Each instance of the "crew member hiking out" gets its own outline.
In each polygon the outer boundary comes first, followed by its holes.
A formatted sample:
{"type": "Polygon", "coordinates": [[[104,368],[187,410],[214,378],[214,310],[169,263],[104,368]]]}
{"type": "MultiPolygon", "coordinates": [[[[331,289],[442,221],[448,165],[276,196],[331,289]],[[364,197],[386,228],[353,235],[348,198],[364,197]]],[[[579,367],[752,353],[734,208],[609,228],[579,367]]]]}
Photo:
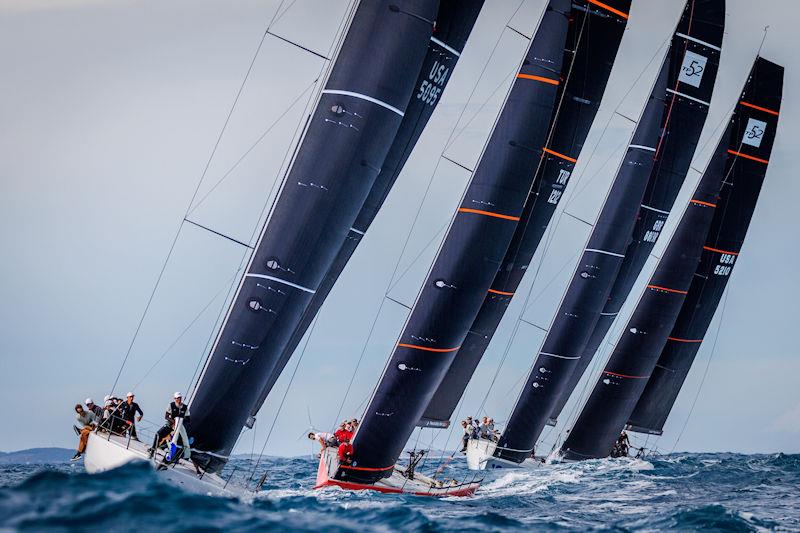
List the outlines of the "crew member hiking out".
{"type": "Polygon", "coordinates": [[[80,404],[75,405],[76,419],[78,421],[79,437],[80,435],[79,442],[76,453],[71,460],[76,461],[81,458],[85,450],[88,441],[89,435],[97,426],[97,419],[93,411],[88,411],[80,404]]]}
{"type": "Polygon", "coordinates": [[[157,449],[165,445],[175,430],[177,430],[179,435],[179,445],[183,447],[183,457],[187,459],[190,457],[189,444],[189,440],[186,428],[190,420],[190,416],[188,405],[184,403],[180,391],[173,394],[173,400],[167,407],[164,417],[166,422],[157,432],[152,446],[149,451],[151,458],[157,449]]]}

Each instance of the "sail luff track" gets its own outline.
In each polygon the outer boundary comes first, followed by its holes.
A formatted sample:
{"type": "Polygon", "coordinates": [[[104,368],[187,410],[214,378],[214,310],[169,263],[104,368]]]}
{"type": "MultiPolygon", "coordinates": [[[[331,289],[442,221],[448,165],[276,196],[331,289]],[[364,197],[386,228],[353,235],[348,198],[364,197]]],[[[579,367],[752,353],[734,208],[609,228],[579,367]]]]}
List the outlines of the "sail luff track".
{"type": "Polygon", "coordinates": [[[676,81],[669,88],[669,106],[662,125],[662,134],[657,143],[656,161],[641,205],[641,209],[621,266],[603,311],[565,388],[566,393],[561,396],[552,410],[550,423],[554,425],[569,397],[569,393],[574,390],[617,316],[658,239],[671,209],[688,173],[708,112],[708,103],[712,96],[719,62],[724,30],[725,0],[688,0],[676,28],[669,53],[671,68],[670,79],[676,81]]]}
{"type": "MultiPolygon", "coordinates": [[[[698,324],[704,334],[724,288],[725,281],[714,279],[729,276],[733,258],[738,251],[759,193],[768,161],[777,123],[777,116],[764,121],[763,112],[756,112],[739,105],[723,135],[662,256],[607,364],[562,448],[565,459],[595,458],[607,456],[619,434],[629,420],[646,387],[655,376],[661,355],[673,345],[696,345],[700,338],[674,337],[673,333],[694,334],[701,332],[675,330],[682,313],[689,317],[697,311],[698,324]],[[699,309],[693,308],[707,287],[710,306],[699,309]],[[710,274],[706,281],[697,286],[698,268],[710,274]],[[731,246],[732,250],[718,249],[716,245],[731,246]],[[734,242],[727,241],[726,234],[729,230],[734,242]]],[[[769,102],[769,109],[777,110],[779,106],[781,68],[769,63],[764,69],[764,77],[750,76],[743,92],[743,101],[769,102]]],[[[673,404],[667,402],[656,406],[655,418],[665,418],[673,404]]],[[[656,395],[649,398],[657,401],[664,400],[656,395]]]]}
{"type": "Polygon", "coordinates": [[[778,124],[783,84],[783,67],[759,57],[755,62],[749,75],[747,86],[740,99],[733,120],[735,125],[728,152],[727,168],[719,201],[701,257],[678,317],[654,368],[651,376],[628,421],[628,428],[634,431],[660,435],[710,325],[739,256],[765,178],[778,124]]]}
{"type": "Polygon", "coordinates": [[[436,19],[436,27],[429,43],[427,53],[418,77],[414,93],[405,111],[401,125],[372,188],[335,258],[291,338],[261,391],[259,398],[250,413],[255,416],[277,380],[353,254],[377,215],[440,100],[483,5],[483,0],[441,0],[436,19]]]}
{"type": "Polygon", "coordinates": [[[622,161],[575,270],[528,377],[523,387],[502,435],[495,455],[501,459],[520,463],[530,456],[536,441],[546,424],[554,404],[562,394],[568,394],[565,388],[599,317],[620,267],[639,209],[654,162],[655,150],[667,98],[666,89],[669,85],[669,56],[666,55],[622,161]]]}
{"type": "Polygon", "coordinates": [[[491,283],[516,227],[540,157],[528,148],[543,146],[550,126],[561,82],[560,73],[569,23],[570,0],[550,0],[467,188],[382,376],[369,403],[353,442],[354,452],[352,464],[339,466],[336,479],[370,484],[390,474],[416,424],[462,343],[491,283]]]}
{"type": "Polygon", "coordinates": [[[484,296],[484,301],[470,328],[471,333],[465,340],[451,366],[419,422],[421,426],[446,426],[503,316],[529,265],[574,170],[577,159],[599,107],[627,21],[620,13],[627,13],[630,8],[630,0],[619,0],[601,5],[593,2],[572,2],[572,15],[577,21],[570,28],[563,63],[572,65],[569,76],[565,81],[558,115],[547,143],[541,147],[542,157],[512,241],[499,265],[491,286],[484,296]]]}
{"type": "Polygon", "coordinates": [[[426,20],[434,20],[439,3],[422,0],[367,1],[359,3],[271,213],[259,237],[254,252],[216,340],[192,400],[192,433],[197,450],[205,451],[210,472],[220,469],[229,455],[264,386],[340,248],[367,197],[399,129],[403,113],[411,99],[433,29],[426,20]]]}

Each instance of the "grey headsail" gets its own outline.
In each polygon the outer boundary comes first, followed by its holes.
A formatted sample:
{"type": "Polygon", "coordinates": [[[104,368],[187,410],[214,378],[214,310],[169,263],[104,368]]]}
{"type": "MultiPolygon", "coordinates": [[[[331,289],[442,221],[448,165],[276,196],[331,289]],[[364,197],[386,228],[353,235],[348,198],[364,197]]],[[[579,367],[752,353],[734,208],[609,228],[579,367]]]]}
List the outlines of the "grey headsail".
{"type": "Polygon", "coordinates": [[[390,475],[408,439],[469,329],[509,243],[522,211],[540,156],[535,147],[542,146],[549,130],[561,81],[563,50],[570,20],[570,0],[550,0],[471,179],[431,269],[367,408],[362,422],[353,440],[354,455],[351,465],[340,465],[335,475],[337,480],[373,483],[390,475]]]}
{"type": "Polygon", "coordinates": [[[494,454],[497,458],[520,463],[530,456],[537,439],[545,426],[554,403],[564,391],[565,387],[602,310],[620,267],[655,158],[659,129],[666,106],[669,69],[669,55],[663,64],[627,149],[626,155],[620,166],[575,270],[528,377],[522,389],[494,454]]]}
{"type": "Polygon", "coordinates": [[[447,374],[431,400],[420,422],[422,426],[447,426],[453,413],[506,310],[529,264],[565,188],[598,109],[627,23],[631,0],[617,0],[600,3],[584,1],[572,2],[572,9],[576,22],[569,27],[564,64],[573,64],[565,81],[563,96],[551,136],[544,146],[542,161],[537,168],[532,188],[511,245],[498,268],[498,272],[472,325],[447,374]]]}
{"type": "Polygon", "coordinates": [[[753,65],[746,88],[739,101],[733,120],[733,136],[729,141],[728,160],[721,194],[699,264],[679,314],[651,376],[628,421],[628,428],[634,431],[655,434],[660,434],[702,342],[721,299],[742,247],[765,176],[776,132],[782,95],[783,67],[759,57],[753,65]]]}
{"type": "Polygon", "coordinates": [[[435,28],[429,44],[428,51],[410,101],[407,107],[399,130],[368,196],[330,268],[315,293],[289,343],[284,350],[251,413],[254,417],[265,400],[319,310],[383,204],[435,109],[450,78],[480,12],[484,0],[442,0],[436,18],[435,28]]]}
{"type": "Polygon", "coordinates": [[[358,4],[345,38],[307,126],[268,221],[263,228],[249,264],[215,342],[192,399],[192,434],[195,448],[206,452],[210,471],[220,469],[232,449],[265,384],[330,267],[368,195],[398,131],[426,54],[439,1],[421,0],[372,0],[358,4]]]}
{"type": "Polygon", "coordinates": [[[658,155],[623,262],[603,311],[565,389],[566,393],[560,397],[553,409],[550,424],[554,423],[593,357],[619,312],[657,239],[687,174],[706,119],[718,68],[724,29],[725,11],[725,0],[689,0],[678,23],[669,52],[673,85],[668,90],[670,98],[662,126],[662,135],[658,142],[658,155]]]}
{"type": "MultiPolygon", "coordinates": [[[[747,123],[739,113],[727,127],[681,218],[669,243],[595,386],[562,447],[561,452],[566,460],[575,460],[606,457],[629,419],[656,366],[684,305],[698,266],[701,261],[713,222],[725,205],[720,203],[728,185],[728,170],[742,164],[738,160],[747,158],[737,154],[762,154],[759,150],[740,152],[742,138],[749,134],[747,123]]],[[[751,80],[743,93],[750,94],[751,80]]],[[[747,159],[746,165],[758,162],[747,159]]]]}

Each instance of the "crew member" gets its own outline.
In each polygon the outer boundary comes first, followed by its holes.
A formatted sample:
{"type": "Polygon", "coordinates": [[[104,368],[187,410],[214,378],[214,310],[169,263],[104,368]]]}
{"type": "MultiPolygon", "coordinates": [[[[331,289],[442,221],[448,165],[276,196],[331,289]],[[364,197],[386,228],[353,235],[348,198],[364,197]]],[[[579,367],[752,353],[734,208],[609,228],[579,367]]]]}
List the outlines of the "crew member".
{"type": "Polygon", "coordinates": [[[93,412],[95,416],[98,421],[102,419],[103,413],[103,408],[93,402],[92,398],[86,398],[85,403],[87,410],[93,412]]]}
{"type": "Polygon", "coordinates": [[[75,405],[76,419],[80,426],[80,438],[76,453],[71,460],[76,461],[81,458],[85,450],[88,441],[89,435],[95,428],[97,425],[97,420],[94,412],[85,410],[81,404],[75,405]]]}
{"type": "Polygon", "coordinates": [[[340,464],[348,465],[351,463],[353,454],[353,445],[349,442],[344,442],[339,445],[337,454],[339,459],[340,464]]]}
{"type": "Polygon", "coordinates": [[[469,425],[466,420],[461,420],[461,424],[463,432],[462,439],[462,447],[461,451],[462,453],[466,452],[467,446],[472,434],[472,429],[469,425]]]}
{"type": "Polygon", "coordinates": [[[323,432],[315,432],[311,431],[313,432],[309,432],[308,437],[311,440],[318,441],[321,446],[321,451],[323,451],[329,446],[334,446],[336,441],[335,437],[331,433],[323,432]]]}
{"type": "Polygon", "coordinates": [[[185,426],[190,422],[190,415],[187,404],[183,403],[181,392],[175,392],[173,396],[173,400],[167,407],[164,417],[166,422],[164,426],[158,430],[154,439],[153,445],[150,449],[150,456],[152,457],[156,449],[165,444],[168,437],[177,429],[181,443],[184,449],[183,457],[187,459],[190,457],[188,433],[185,426]]]}
{"type": "Polygon", "coordinates": [[[130,433],[132,439],[139,441],[137,436],[135,422],[141,420],[143,416],[143,412],[138,403],[134,401],[134,395],[132,392],[128,392],[126,396],[126,401],[121,404],[119,409],[122,420],[128,425],[127,429],[130,433]]]}

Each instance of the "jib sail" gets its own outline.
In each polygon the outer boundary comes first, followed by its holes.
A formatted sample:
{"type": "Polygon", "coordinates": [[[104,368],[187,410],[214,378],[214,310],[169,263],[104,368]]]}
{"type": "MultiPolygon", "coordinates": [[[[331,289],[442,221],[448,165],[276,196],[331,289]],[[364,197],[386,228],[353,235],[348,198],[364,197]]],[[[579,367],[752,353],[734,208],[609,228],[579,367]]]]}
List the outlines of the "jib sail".
{"type": "Polygon", "coordinates": [[[272,212],[261,233],[248,266],[229,309],[192,398],[194,448],[206,453],[209,471],[219,470],[231,451],[264,386],[338,252],[371,189],[399,129],[427,51],[439,2],[424,0],[361,1],[353,15],[350,26],[305,131],[272,212]]]}
{"type": "Polygon", "coordinates": [[[673,38],[669,54],[671,66],[668,109],[662,124],[662,135],[658,142],[658,156],[641,205],[641,209],[620,269],[605,306],[565,389],[566,393],[560,397],[553,409],[549,424],[553,425],[614,321],[655,244],[688,172],[707,114],[717,74],[724,28],[725,0],[688,0],[673,38]]]}
{"type": "Polygon", "coordinates": [[[576,21],[570,27],[566,43],[564,64],[572,64],[570,71],[565,73],[563,96],[551,136],[542,147],[542,160],[537,169],[527,201],[511,243],[497,270],[495,278],[484,297],[484,302],[445,377],[426,409],[419,423],[422,426],[446,427],[478,364],[489,344],[529,264],[568,182],[598,109],[627,23],[631,0],[618,0],[602,2],[585,0],[572,2],[572,15],[576,21]]]}
{"type": "Polygon", "coordinates": [[[697,353],[720,301],[740,252],[765,177],[778,122],[783,84],[783,67],[759,57],[755,61],[733,117],[732,136],[729,142],[727,170],[711,227],[689,290],[674,326],[649,380],[628,421],[628,428],[634,431],[655,434],[660,434],[697,353]]]}

